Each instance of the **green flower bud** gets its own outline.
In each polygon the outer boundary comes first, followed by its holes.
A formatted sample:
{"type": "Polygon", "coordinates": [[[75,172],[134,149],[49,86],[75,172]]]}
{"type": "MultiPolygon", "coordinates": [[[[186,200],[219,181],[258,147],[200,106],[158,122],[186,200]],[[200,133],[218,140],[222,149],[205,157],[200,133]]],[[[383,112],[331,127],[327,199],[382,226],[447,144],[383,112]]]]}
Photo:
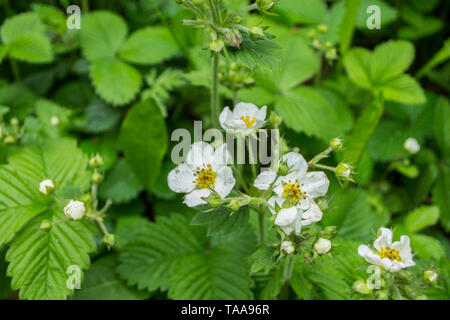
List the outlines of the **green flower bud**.
{"type": "Polygon", "coordinates": [[[335,226],[327,226],[321,233],[323,237],[329,239],[335,236],[337,232],[337,227],[335,226]]]}
{"type": "Polygon", "coordinates": [[[408,281],[412,280],[412,274],[409,272],[405,270],[402,270],[398,272],[399,277],[400,277],[408,281]]]}
{"type": "Polygon", "coordinates": [[[278,128],[282,121],[282,119],[278,114],[273,111],[272,111],[269,117],[268,121],[276,128],[278,128]]]}
{"type": "Polygon", "coordinates": [[[91,180],[94,183],[99,184],[103,179],[103,175],[98,172],[94,172],[92,175],[91,180]]]}
{"type": "Polygon", "coordinates": [[[331,48],[326,51],[325,56],[327,60],[333,60],[337,59],[337,52],[336,48],[331,48]]]}
{"type": "Polygon", "coordinates": [[[324,47],[328,49],[332,48],[333,46],[333,45],[331,41],[327,41],[324,43],[324,47]]]}
{"type": "Polygon", "coordinates": [[[9,135],[5,137],[3,141],[4,141],[5,144],[14,144],[16,142],[16,138],[14,136],[10,135],[9,135]]]}
{"type": "Polygon", "coordinates": [[[353,290],[363,295],[367,295],[371,293],[371,290],[367,285],[365,280],[360,279],[360,280],[355,281],[352,287],[353,290]]]}
{"type": "Polygon", "coordinates": [[[240,208],[240,204],[238,200],[233,199],[233,201],[232,199],[228,205],[227,205],[231,210],[236,211],[240,208]]]}
{"type": "Polygon", "coordinates": [[[312,45],[314,48],[320,50],[322,47],[321,41],[317,39],[315,39],[314,41],[313,39],[312,45]]]}
{"type": "Polygon", "coordinates": [[[97,153],[95,156],[89,159],[89,166],[93,168],[97,168],[103,166],[104,163],[102,157],[97,153]]]}
{"type": "Polygon", "coordinates": [[[334,150],[337,151],[342,150],[343,144],[343,139],[339,138],[333,138],[330,143],[330,147],[334,150]]]}
{"type": "Polygon", "coordinates": [[[307,37],[312,40],[316,38],[317,36],[317,32],[315,30],[311,30],[307,33],[307,37]]]}
{"type": "Polygon", "coordinates": [[[270,11],[276,5],[278,1],[276,0],[257,0],[256,2],[257,8],[259,11],[264,12],[270,11]]]}
{"type": "Polygon", "coordinates": [[[223,49],[224,45],[225,45],[223,41],[219,39],[217,39],[212,41],[211,40],[210,47],[209,45],[211,51],[218,53],[223,49]]]}
{"type": "Polygon", "coordinates": [[[328,26],[324,24],[319,24],[317,27],[317,31],[320,33],[326,33],[328,30],[328,26]]]}
{"type": "Polygon", "coordinates": [[[19,122],[17,118],[15,117],[14,117],[10,119],[10,124],[13,126],[18,126],[19,122]]]}
{"type": "Polygon", "coordinates": [[[250,38],[253,40],[264,39],[265,37],[264,32],[262,28],[257,26],[253,26],[255,27],[250,28],[249,34],[250,32],[250,38]]]}
{"type": "Polygon", "coordinates": [[[327,253],[331,250],[332,244],[330,240],[323,238],[319,238],[314,244],[314,250],[320,255],[326,254],[327,253]]]}
{"type": "Polygon", "coordinates": [[[103,241],[107,246],[109,248],[114,246],[116,242],[116,238],[114,234],[106,234],[103,239],[103,241]]]}
{"type": "Polygon", "coordinates": [[[42,221],[40,225],[40,230],[47,232],[49,232],[51,230],[52,226],[52,224],[50,220],[45,219],[45,220],[42,221]]]}
{"type": "Polygon", "coordinates": [[[243,40],[242,36],[239,30],[233,29],[226,32],[225,37],[227,40],[230,46],[237,48],[239,48],[243,40]]]}
{"type": "Polygon", "coordinates": [[[378,300],[388,300],[389,297],[387,291],[385,290],[379,290],[375,292],[375,299],[378,300]]]}
{"type": "Polygon", "coordinates": [[[428,300],[428,297],[425,295],[419,295],[415,297],[415,300],[428,300]]]}
{"type": "Polygon", "coordinates": [[[233,23],[238,24],[240,24],[242,21],[242,17],[240,16],[234,16],[233,19],[233,23]]]}
{"type": "Polygon", "coordinates": [[[352,172],[352,168],[349,164],[342,162],[337,165],[335,173],[337,178],[342,181],[348,180],[350,181],[352,180],[351,176],[352,172]]]}
{"type": "Polygon", "coordinates": [[[221,197],[217,193],[213,192],[208,196],[208,197],[204,199],[210,206],[214,208],[217,207],[221,205],[223,201],[221,197]]]}
{"type": "Polygon", "coordinates": [[[281,161],[278,168],[277,174],[280,176],[286,176],[290,171],[290,169],[286,162],[282,161],[281,161]]]}
{"type": "Polygon", "coordinates": [[[430,285],[435,285],[437,284],[439,275],[434,271],[432,270],[428,270],[423,273],[423,278],[426,283],[430,285]]]}

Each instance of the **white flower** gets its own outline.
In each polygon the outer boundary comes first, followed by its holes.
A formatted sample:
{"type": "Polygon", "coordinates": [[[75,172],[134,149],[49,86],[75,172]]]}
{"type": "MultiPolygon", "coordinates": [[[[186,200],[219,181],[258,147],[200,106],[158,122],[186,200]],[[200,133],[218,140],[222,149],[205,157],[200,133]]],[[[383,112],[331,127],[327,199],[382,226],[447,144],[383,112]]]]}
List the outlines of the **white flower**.
{"type": "Polygon", "coordinates": [[[298,210],[294,207],[292,207],[285,209],[281,209],[278,213],[275,220],[274,224],[280,227],[286,235],[290,235],[293,231],[297,235],[299,235],[301,230],[302,222],[302,212],[298,210]]]}
{"type": "Polygon", "coordinates": [[[375,252],[366,245],[360,245],[358,249],[358,254],[368,262],[375,265],[382,265],[385,270],[392,272],[397,272],[408,267],[414,266],[415,263],[412,259],[413,257],[410,246],[410,240],[408,236],[404,235],[401,236],[399,241],[392,243],[392,230],[385,228],[381,228],[381,235],[374,241],[374,247],[377,252],[375,252]]]}
{"type": "Polygon", "coordinates": [[[420,151],[420,146],[418,142],[415,138],[409,137],[411,138],[406,139],[404,143],[404,149],[409,152],[409,153],[414,154],[420,151]]]}
{"type": "Polygon", "coordinates": [[[295,247],[293,245],[291,241],[283,241],[281,244],[281,250],[286,252],[288,255],[293,253],[295,251],[295,247]]]}
{"type": "Polygon", "coordinates": [[[232,112],[229,107],[225,107],[221,113],[219,117],[220,124],[223,129],[234,134],[238,134],[247,135],[262,127],[265,123],[266,113],[266,106],[264,106],[260,109],[255,105],[251,103],[245,103],[241,102],[236,105],[232,112]]]}
{"type": "Polygon", "coordinates": [[[64,209],[64,212],[66,216],[74,220],[79,220],[83,218],[86,210],[85,207],[84,203],[79,201],[70,200],[70,201],[66,206],[64,209]]]}
{"type": "Polygon", "coordinates": [[[226,197],[231,191],[235,184],[235,180],[233,176],[231,168],[226,165],[230,156],[226,148],[226,144],[222,145],[215,150],[211,145],[204,142],[195,142],[191,147],[186,159],[186,163],[181,164],[171,171],[168,176],[168,185],[171,190],[178,193],[187,193],[184,200],[185,204],[190,207],[201,205],[207,202],[201,198],[207,197],[212,193],[211,189],[218,193],[222,198],[226,197]]]}
{"type": "Polygon", "coordinates": [[[51,125],[54,126],[58,126],[60,122],[59,118],[55,116],[52,116],[50,122],[51,125]]]}
{"type": "MultiPolygon", "coordinates": [[[[307,172],[308,164],[301,154],[295,152],[291,152],[284,155],[282,159],[290,167],[288,175],[277,177],[276,171],[270,170],[265,171],[258,175],[254,183],[255,187],[262,190],[268,190],[272,184],[275,194],[267,202],[275,207],[275,202],[281,207],[285,201],[289,201],[290,204],[298,210],[301,217],[302,225],[308,225],[314,222],[320,221],[322,217],[322,211],[313,199],[325,195],[329,186],[329,181],[325,173],[320,171],[307,172]]],[[[271,209],[272,213],[275,214],[275,210],[271,209]]]]}
{"type": "Polygon", "coordinates": [[[314,247],[315,251],[320,255],[321,255],[325,254],[329,252],[331,248],[331,241],[327,239],[323,238],[320,238],[315,242],[314,247]]]}
{"type": "Polygon", "coordinates": [[[52,180],[48,179],[41,181],[39,185],[39,190],[42,194],[47,195],[53,191],[55,187],[55,186],[52,180]]]}

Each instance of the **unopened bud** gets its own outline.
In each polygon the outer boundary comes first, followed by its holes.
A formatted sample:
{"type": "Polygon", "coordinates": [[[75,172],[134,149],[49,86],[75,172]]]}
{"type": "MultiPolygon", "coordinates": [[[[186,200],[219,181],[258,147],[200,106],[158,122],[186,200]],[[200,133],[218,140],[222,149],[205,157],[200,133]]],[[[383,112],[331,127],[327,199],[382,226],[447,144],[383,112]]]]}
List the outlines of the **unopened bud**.
{"type": "Polygon", "coordinates": [[[327,226],[321,233],[323,237],[329,239],[335,236],[337,232],[337,227],[335,226],[327,226]]]}
{"type": "Polygon", "coordinates": [[[52,226],[52,224],[50,220],[45,219],[45,220],[42,221],[40,225],[40,230],[47,232],[49,232],[51,230],[52,226]]]}
{"type": "Polygon", "coordinates": [[[255,26],[249,29],[251,30],[249,31],[251,39],[253,40],[264,39],[265,37],[264,32],[262,28],[257,26],[255,26]]]}
{"type": "Polygon", "coordinates": [[[234,200],[231,200],[229,204],[228,205],[228,206],[231,210],[236,211],[240,208],[240,204],[238,200],[232,199],[234,200]]]}
{"type": "Polygon", "coordinates": [[[343,139],[339,138],[333,138],[330,143],[330,147],[334,150],[337,151],[342,150],[343,144],[343,139]]]}
{"type": "Polygon", "coordinates": [[[53,126],[58,126],[60,122],[59,118],[55,116],[53,116],[52,118],[51,116],[50,123],[53,126]]]}
{"type": "Polygon", "coordinates": [[[426,283],[430,285],[436,285],[438,281],[438,275],[435,271],[431,270],[428,270],[423,273],[423,278],[426,283]]]}
{"type": "Polygon", "coordinates": [[[256,2],[257,8],[259,11],[264,12],[270,11],[276,5],[278,1],[276,0],[257,0],[256,2]]]}
{"type": "Polygon", "coordinates": [[[19,122],[17,118],[15,117],[14,117],[10,119],[10,124],[13,126],[18,126],[19,122]]]}
{"type": "Polygon", "coordinates": [[[280,176],[286,176],[290,171],[290,169],[287,163],[283,161],[281,161],[278,168],[277,175],[280,176]]]}
{"type": "Polygon", "coordinates": [[[41,194],[47,195],[51,193],[55,188],[55,186],[52,180],[50,179],[46,179],[42,181],[41,181],[39,185],[39,190],[41,194]]]}
{"type": "Polygon", "coordinates": [[[281,244],[281,250],[285,252],[289,255],[295,252],[295,248],[291,241],[283,241],[281,244]]]}
{"type": "Polygon", "coordinates": [[[377,290],[375,293],[375,299],[378,300],[388,300],[388,294],[386,290],[377,290]]]}
{"type": "Polygon", "coordinates": [[[221,205],[223,201],[219,194],[212,192],[205,200],[210,206],[214,208],[219,206],[221,205]]]}
{"type": "Polygon", "coordinates": [[[317,34],[318,33],[314,30],[310,30],[307,34],[307,37],[312,40],[312,39],[316,38],[317,34]]]}
{"type": "Polygon", "coordinates": [[[317,27],[317,31],[321,33],[326,33],[328,30],[328,26],[324,24],[319,24],[317,27]]]}
{"type": "Polygon", "coordinates": [[[328,49],[325,54],[325,58],[328,60],[333,60],[337,59],[337,52],[336,48],[330,48],[332,49],[328,49]]]}
{"type": "Polygon", "coordinates": [[[209,46],[211,51],[218,53],[222,50],[224,46],[224,42],[222,40],[218,39],[211,41],[210,46],[209,46]]]}
{"type": "Polygon", "coordinates": [[[320,49],[322,48],[322,44],[321,44],[320,40],[316,39],[314,41],[313,39],[312,46],[316,49],[320,49]]]}
{"type": "Polygon", "coordinates": [[[352,167],[349,164],[342,162],[338,164],[338,165],[335,172],[336,176],[339,180],[351,180],[352,167]]]}
{"type": "Polygon", "coordinates": [[[230,30],[225,34],[225,38],[226,38],[230,46],[237,48],[239,48],[243,40],[242,36],[239,30],[233,29],[231,30],[230,30]]]}
{"type": "Polygon", "coordinates": [[[420,146],[418,142],[415,138],[409,137],[411,138],[406,139],[404,143],[404,149],[409,152],[409,153],[414,154],[420,151],[420,146]]]}
{"type": "Polygon", "coordinates": [[[325,254],[329,252],[331,248],[331,241],[327,239],[323,238],[320,238],[315,242],[314,247],[315,251],[320,255],[321,255],[325,254]]]}
{"type": "Polygon", "coordinates": [[[107,246],[109,248],[114,246],[116,242],[116,238],[114,234],[107,233],[103,238],[103,241],[107,246]]]}
{"type": "Polygon", "coordinates": [[[94,172],[92,175],[91,180],[94,183],[99,184],[103,179],[103,175],[98,172],[94,172]]]}
{"type": "Polygon", "coordinates": [[[352,288],[355,292],[357,292],[361,294],[366,295],[370,294],[371,290],[367,285],[365,281],[361,279],[356,281],[353,283],[352,288]]]}
{"type": "Polygon", "coordinates": [[[104,163],[102,157],[97,153],[96,155],[89,160],[89,166],[93,168],[97,168],[103,166],[104,163]]]}
{"type": "Polygon", "coordinates": [[[3,141],[4,141],[5,144],[14,144],[16,142],[16,138],[14,136],[10,135],[9,135],[5,137],[3,141]]]}
{"type": "Polygon", "coordinates": [[[276,128],[278,128],[282,121],[282,119],[276,112],[272,111],[269,117],[268,121],[276,128]]]}

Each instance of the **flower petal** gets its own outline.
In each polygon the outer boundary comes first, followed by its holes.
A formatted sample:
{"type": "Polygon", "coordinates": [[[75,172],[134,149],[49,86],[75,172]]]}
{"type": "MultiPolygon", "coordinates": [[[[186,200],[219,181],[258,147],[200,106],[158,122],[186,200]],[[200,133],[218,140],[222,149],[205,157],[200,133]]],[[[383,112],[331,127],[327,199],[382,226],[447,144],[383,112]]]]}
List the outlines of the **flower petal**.
{"type": "Polygon", "coordinates": [[[234,177],[233,176],[232,169],[229,167],[225,167],[225,166],[218,169],[220,170],[216,172],[216,182],[214,188],[215,191],[223,198],[224,198],[230,193],[234,186],[236,181],[234,177]]]}
{"type": "Polygon", "coordinates": [[[188,164],[181,164],[171,171],[169,173],[167,180],[169,188],[173,191],[179,193],[188,193],[192,191],[195,187],[195,183],[193,181],[195,180],[194,173],[192,166],[188,164]]]}
{"type": "MultiPolygon", "coordinates": [[[[273,196],[266,201],[272,206],[275,207],[276,202],[280,207],[281,207],[284,201],[285,200],[281,197],[279,197],[275,195],[273,196]]],[[[273,215],[277,213],[271,208],[269,208],[273,215]]]]}
{"type": "Polygon", "coordinates": [[[256,119],[257,120],[258,120],[264,123],[265,121],[266,116],[267,106],[264,106],[260,108],[257,113],[255,117],[256,119]]]}
{"type": "Polygon", "coordinates": [[[311,201],[310,204],[309,209],[308,209],[303,213],[302,218],[302,224],[304,225],[308,225],[312,223],[317,222],[321,220],[323,215],[321,210],[317,204],[313,201],[311,201]]]}
{"type": "Polygon", "coordinates": [[[222,128],[226,130],[227,129],[228,129],[225,125],[226,122],[233,119],[233,114],[229,107],[225,107],[221,113],[219,117],[219,121],[222,128]]]}
{"type": "Polygon", "coordinates": [[[189,207],[194,207],[200,205],[206,204],[207,202],[200,198],[204,198],[207,197],[211,194],[211,190],[205,188],[203,189],[196,189],[194,190],[190,193],[185,196],[183,203],[184,203],[189,207]]]}
{"type": "Polygon", "coordinates": [[[254,186],[259,189],[262,190],[268,190],[270,186],[274,181],[277,175],[273,170],[269,169],[260,173],[257,177],[254,182],[254,186]]]}
{"type": "Polygon", "coordinates": [[[325,173],[320,171],[315,171],[313,172],[308,172],[301,181],[302,186],[301,188],[309,197],[314,198],[324,196],[328,190],[329,185],[329,181],[325,173]]]}
{"type": "Polygon", "coordinates": [[[290,152],[286,154],[285,154],[282,159],[287,162],[287,164],[291,169],[291,170],[296,172],[298,176],[302,177],[307,172],[308,166],[307,162],[306,161],[302,155],[296,152],[290,152]]]}
{"type": "Polygon", "coordinates": [[[381,235],[376,239],[374,243],[374,247],[379,251],[381,251],[381,249],[387,247],[391,247],[392,241],[392,231],[389,229],[385,228],[381,228],[381,235]]]}
{"type": "Polygon", "coordinates": [[[258,113],[259,109],[257,106],[252,103],[239,102],[235,107],[233,111],[233,115],[234,119],[240,119],[240,117],[244,117],[248,116],[251,118],[255,118],[258,113]]]}
{"type": "Polygon", "coordinates": [[[217,165],[226,165],[230,162],[231,158],[231,156],[227,148],[227,143],[225,143],[221,145],[215,150],[214,163],[217,167],[217,165]]]}
{"type": "Polygon", "coordinates": [[[215,155],[214,148],[209,144],[202,141],[199,141],[192,144],[191,148],[187,155],[186,162],[195,166],[201,166],[205,164],[214,164],[215,155]]]}
{"type": "Polygon", "coordinates": [[[381,263],[381,257],[376,254],[366,245],[360,245],[358,248],[358,254],[362,257],[369,263],[377,265],[380,265],[381,263]]]}
{"type": "Polygon", "coordinates": [[[399,251],[399,255],[403,262],[410,264],[412,262],[414,266],[415,264],[412,260],[413,255],[411,251],[410,243],[410,239],[407,235],[403,235],[400,237],[400,241],[394,242],[391,247],[391,248],[395,249],[399,251]]]}

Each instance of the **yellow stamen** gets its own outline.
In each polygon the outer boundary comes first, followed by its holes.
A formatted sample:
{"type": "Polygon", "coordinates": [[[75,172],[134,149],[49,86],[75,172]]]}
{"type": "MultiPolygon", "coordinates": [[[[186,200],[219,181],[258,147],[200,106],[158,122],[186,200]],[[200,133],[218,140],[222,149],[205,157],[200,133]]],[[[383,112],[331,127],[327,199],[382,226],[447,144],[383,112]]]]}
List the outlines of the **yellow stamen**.
{"type": "Polygon", "coordinates": [[[283,197],[286,199],[290,199],[291,204],[295,204],[296,203],[301,199],[303,198],[303,194],[304,194],[301,189],[299,183],[296,181],[292,182],[290,179],[289,182],[284,184],[283,191],[283,197]]]}
{"type": "Polygon", "coordinates": [[[192,182],[195,183],[197,188],[208,188],[214,186],[216,179],[216,173],[211,169],[211,165],[209,163],[207,166],[203,165],[203,168],[197,167],[197,172],[193,174],[195,175],[197,179],[192,182]]]}
{"type": "Polygon", "coordinates": [[[247,129],[251,128],[255,123],[256,122],[256,118],[250,118],[250,116],[245,116],[247,117],[241,116],[240,119],[241,120],[245,122],[246,124],[247,129]]]}
{"type": "Polygon", "coordinates": [[[389,248],[390,247],[384,247],[386,248],[382,248],[380,252],[376,253],[381,257],[381,259],[385,258],[389,258],[391,260],[402,261],[399,255],[399,251],[398,250],[389,248]]]}

